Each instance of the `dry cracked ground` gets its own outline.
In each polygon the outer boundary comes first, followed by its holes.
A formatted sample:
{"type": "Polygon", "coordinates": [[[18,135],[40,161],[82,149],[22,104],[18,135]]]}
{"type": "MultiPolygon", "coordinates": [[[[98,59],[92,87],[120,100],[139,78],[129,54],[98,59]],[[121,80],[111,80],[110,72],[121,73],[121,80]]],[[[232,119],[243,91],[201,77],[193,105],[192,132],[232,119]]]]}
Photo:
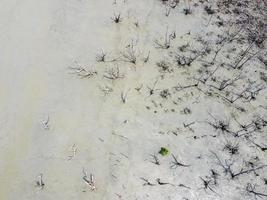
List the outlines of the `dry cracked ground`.
{"type": "Polygon", "coordinates": [[[86,200],[240,200],[267,199],[267,69],[266,32],[267,4],[265,0],[82,0],[0,0],[0,183],[0,200],[7,200],[86,200]]]}

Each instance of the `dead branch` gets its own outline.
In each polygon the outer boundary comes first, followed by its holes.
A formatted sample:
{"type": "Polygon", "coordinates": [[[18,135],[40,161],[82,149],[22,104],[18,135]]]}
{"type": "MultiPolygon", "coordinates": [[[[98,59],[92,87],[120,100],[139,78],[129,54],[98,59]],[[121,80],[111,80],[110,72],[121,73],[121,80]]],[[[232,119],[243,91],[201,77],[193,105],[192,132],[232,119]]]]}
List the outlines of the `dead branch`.
{"type": "Polygon", "coordinates": [[[266,194],[259,192],[256,191],[256,185],[251,185],[253,184],[248,183],[246,187],[246,190],[248,193],[253,195],[256,200],[258,198],[256,197],[262,198],[263,197],[267,197],[267,194],[266,194]]]}
{"type": "Polygon", "coordinates": [[[139,178],[144,181],[143,187],[144,186],[154,186],[157,185],[152,183],[146,179],[142,177],[139,178]]]}
{"type": "Polygon", "coordinates": [[[184,167],[188,167],[191,165],[184,164],[178,161],[176,157],[172,154],[172,157],[174,161],[172,161],[171,169],[172,168],[177,168],[179,166],[184,167]]]}
{"type": "Polygon", "coordinates": [[[267,165],[262,165],[258,167],[255,167],[255,166],[248,168],[250,169],[245,169],[241,168],[238,172],[234,172],[232,168],[233,164],[234,163],[228,163],[226,160],[224,164],[219,158],[217,154],[211,151],[212,154],[214,155],[218,162],[218,165],[222,167],[224,169],[224,173],[230,175],[231,179],[233,179],[244,174],[248,174],[252,172],[254,172],[255,174],[256,171],[264,168],[267,167],[267,165]]]}

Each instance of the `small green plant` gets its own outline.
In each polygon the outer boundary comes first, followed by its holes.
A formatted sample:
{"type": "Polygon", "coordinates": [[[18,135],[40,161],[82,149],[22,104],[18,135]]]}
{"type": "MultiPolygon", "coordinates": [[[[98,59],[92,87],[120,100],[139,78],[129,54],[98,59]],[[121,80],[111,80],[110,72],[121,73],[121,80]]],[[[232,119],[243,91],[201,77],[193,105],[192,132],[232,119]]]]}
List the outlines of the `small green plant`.
{"type": "Polygon", "coordinates": [[[169,152],[169,150],[167,148],[163,147],[162,146],[159,152],[159,154],[163,155],[161,156],[166,156],[169,152]]]}

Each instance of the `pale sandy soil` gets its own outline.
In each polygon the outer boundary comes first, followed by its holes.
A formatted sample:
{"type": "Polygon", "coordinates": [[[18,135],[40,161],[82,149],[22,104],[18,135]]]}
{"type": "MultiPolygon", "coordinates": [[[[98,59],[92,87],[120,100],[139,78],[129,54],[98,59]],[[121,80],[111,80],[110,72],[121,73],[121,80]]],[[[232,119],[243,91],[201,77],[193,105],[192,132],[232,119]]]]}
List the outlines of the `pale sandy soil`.
{"type": "MultiPolygon", "coordinates": [[[[218,8],[215,1],[191,1],[192,14],[185,15],[183,9],[189,7],[183,0],[173,9],[158,0],[119,0],[115,2],[111,0],[0,0],[0,200],[59,200],[179,200],[207,200],[226,199],[233,200],[261,198],[266,199],[267,183],[267,165],[266,107],[266,41],[256,45],[257,40],[250,42],[245,39],[227,41],[218,54],[213,64],[210,63],[220,46],[216,42],[222,37],[237,33],[240,27],[237,23],[229,26],[238,16],[223,13],[223,7],[218,8]],[[239,69],[230,68],[251,43],[250,52],[241,63],[255,52],[259,52],[239,69]],[[224,163],[233,163],[232,168],[234,172],[247,172],[232,179],[229,171],[225,172],[216,156],[224,163]],[[178,51],[182,55],[195,59],[195,55],[204,53],[187,66],[177,63],[178,51]],[[224,90],[217,90],[213,86],[217,86],[223,80],[231,81],[240,75],[242,77],[224,90]],[[230,103],[226,98],[241,93],[245,87],[250,87],[240,99],[230,103]],[[238,147],[237,153],[230,154],[225,145],[230,142],[238,147]],[[107,53],[105,62],[97,62],[96,57],[102,50],[107,53]],[[209,16],[204,9],[205,5],[212,5],[216,12],[209,16]],[[92,191],[87,182],[91,173],[95,177],[91,184],[97,187],[92,191]],[[169,151],[169,155],[163,156],[158,153],[161,147],[166,147],[169,151]],[[117,24],[112,21],[115,15],[121,13],[122,21],[117,24]],[[169,69],[162,69],[156,64],[164,59],[169,69]],[[180,162],[190,166],[173,166],[173,156],[180,162]],[[170,41],[170,47],[163,49],[158,47],[157,42],[163,44],[170,41]],[[223,121],[227,126],[224,130],[217,126],[219,121],[223,121]],[[129,53],[137,59],[131,63],[126,57],[129,53]],[[120,76],[111,81],[110,70],[120,76]],[[220,20],[224,21],[224,26],[217,26],[220,20]],[[155,164],[153,154],[159,161],[159,165],[155,164]],[[211,171],[215,171],[218,176],[214,179],[211,171]],[[188,44],[184,51],[178,48],[188,44]],[[203,77],[208,77],[207,82],[203,83],[203,77]],[[257,96],[252,101],[249,95],[257,96]],[[186,87],[198,83],[198,86],[186,87]]],[[[264,8],[256,16],[260,21],[267,12],[264,8]]]]}

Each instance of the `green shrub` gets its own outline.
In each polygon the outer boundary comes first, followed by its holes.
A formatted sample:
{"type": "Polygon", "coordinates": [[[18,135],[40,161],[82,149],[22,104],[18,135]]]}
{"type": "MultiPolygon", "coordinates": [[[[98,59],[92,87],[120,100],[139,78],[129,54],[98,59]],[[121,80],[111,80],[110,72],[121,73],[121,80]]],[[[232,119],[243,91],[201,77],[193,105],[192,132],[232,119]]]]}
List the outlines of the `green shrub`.
{"type": "Polygon", "coordinates": [[[160,153],[163,157],[164,156],[168,155],[169,151],[167,148],[163,147],[162,146],[159,152],[159,155],[160,153]]]}

